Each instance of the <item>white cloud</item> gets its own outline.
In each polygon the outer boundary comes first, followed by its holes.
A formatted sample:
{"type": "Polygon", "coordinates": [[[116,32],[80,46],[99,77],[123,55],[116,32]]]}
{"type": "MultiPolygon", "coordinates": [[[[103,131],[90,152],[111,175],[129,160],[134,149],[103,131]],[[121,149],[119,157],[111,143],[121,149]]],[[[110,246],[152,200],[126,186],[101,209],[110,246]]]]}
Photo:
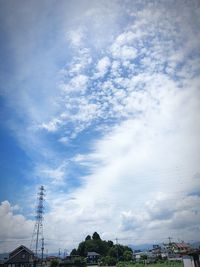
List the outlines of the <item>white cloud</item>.
{"type": "Polygon", "coordinates": [[[70,31],[67,33],[67,37],[70,41],[72,45],[76,46],[80,46],[81,45],[83,41],[84,35],[83,28],[82,30],[81,28],[76,30],[70,31]]]}
{"type": "MultiPolygon", "coordinates": [[[[48,215],[53,221],[56,213],[59,219],[60,229],[64,229],[64,225],[68,222],[68,229],[65,229],[66,235],[72,237],[72,241],[93,231],[98,231],[106,238],[129,238],[129,244],[144,235],[143,242],[156,241],[155,237],[165,238],[170,235],[176,238],[197,240],[199,213],[199,196],[190,196],[189,193],[199,191],[200,186],[199,180],[193,178],[194,173],[199,172],[199,154],[200,144],[198,140],[200,128],[198,114],[200,109],[199,94],[199,79],[193,76],[198,72],[198,60],[192,58],[189,60],[191,68],[187,67],[187,58],[184,54],[186,50],[185,46],[180,45],[185,38],[184,30],[175,17],[170,21],[170,15],[164,16],[165,9],[149,10],[149,6],[144,10],[135,15],[135,21],[116,37],[110,47],[106,49],[105,56],[93,57],[89,75],[92,79],[91,84],[87,87],[88,93],[76,101],[71,97],[67,111],[63,112],[62,119],[70,118],[76,125],[75,130],[76,134],[85,129],[93,122],[102,118],[105,120],[116,119],[117,123],[102,134],[102,138],[96,141],[91,148],[92,152],[86,155],[78,154],[73,160],[83,166],[87,166],[90,174],[81,179],[81,186],[71,193],[72,200],[68,202],[64,196],[52,203],[52,213],[48,215]],[[108,78],[101,81],[97,79],[97,72],[102,77],[108,73],[108,78]],[[70,113],[70,108],[74,105],[78,105],[77,113],[70,113]],[[75,224],[78,231],[70,235],[75,224]],[[178,28],[182,34],[177,35],[178,28]]],[[[58,228],[56,235],[61,237],[61,232],[58,228]]]]}
{"type": "Polygon", "coordinates": [[[1,251],[7,252],[8,250],[9,249],[14,248],[18,245],[25,244],[29,246],[30,245],[33,228],[33,223],[31,220],[27,220],[23,215],[19,214],[14,214],[15,206],[14,207],[6,200],[7,201],[3,201],[0,205],[0,218],[1,216],[0,225],[0,239],[4,241],[4,243],[1,242],[1,246],[0,247],[1,251]]]}
{"type": "Polygon", "coordinates": [[[78,75],[74,77],[70,80],[69,84],[65,85],[62,86],[62,90],[66,91],[67,92],[81,91],[84,92],[87,88],[87,84],[89,80],[87,76],[85,75],[79,74],[81,75],[78,75]]]}
{"type": "Polygon", "coordinates": [[[111,49],[112,55],[115,59],[127,60],[125,59],[131,60],[135,59],[137,56],[137,51],[134,47],[126,45],[122,46],[117,45],[119,44],[114,44],[111,49]]]}
{"type": "Polygon", "coordinates": [[[37,166],[37,168],[35,172],[38,177],[42,177],[43,179],[47,179],[49,183],[50,183],[53,185],[62,185],[66,183],[66,174],[67,162],[62,162],[60,165],[54,168],[47,166],[40,166],[42,165],[37,166]]]}
{"type": "MultiPolygon", "coordinates": [[[[200,148],[199,135],[200,130],[199,117],[200,104],[199,99],[199,60],[192,56],[197,46],[197,42],[190,42],[196,38],[195,19],[199,21],[196,10],[188,4],[177,3],[178,9],[169,5],[169,11],[162,3],[142,5],[138,9],[129,7],[129,22],[123,20],[125,9],[112,1],[103,7],[99,4],[83,13],[80,22],[84,22],[84,14],[87,22],[84,33],[79,29],[70,33],[71,42],[75,47],[72,55],[68,49],[67,65],[60,72],[60,86],[54,93],[50,92],[44,94],[46,100],[45,115],[41,112],[44,106],[32,101],[33,93],[27,92],[23,99],[28,100],[25,106],[28,111],[29,125],[40,125],[49,132],[56,133],[56,138],[67,145],[73,145],[73,139],[94,123],[100,129],[101,137],[91,144],[88,139],[89,154],[73,155],[71,161],[87,167],[88,175],[80,178],[80,186],[68,194],[53,191],[55,184],[63,184],[67,172],[64,157],[53,153],[50,157],[56,161],[53,167],[49,164],[41,167],[38,176],[43,175],[51,181],[49,201],[50,211],[46,215],[45,226],[46,236],[60,242],[49,245],[51,250],[63,246],[62,236],[66,236],[65,246],[70,248],[89,232],[98,231],[106,238],[129,237],[136,239],[143,235],[147,240],[172,235],[188,240],[197,238],[199,215],[199,196],[189,196],[200,188],[199,179],[194,179],[192,175],[199,172],[199,152],[200,148]],[[120,18],[120,30],[111,31],[115,26],[116,19],[120,18]],[[107,6],[115,6],[113,14],[107,6]],[[94,24],[87,20],[91,14],[94,24]],[[105,124],[99,127],[98,122],[105,124]],[[178,15],[176,10],[181,10],[178,15]]],[[[26,136],[26,142],[31,146],[37,132],[30,129],[19,138],[26,136]],[[29,131],[33,134],[28,136],[29,131]]],[[[43,139],[35,148],[39,151],[40,144],[49,148],[43,139]]],[[[9,210],[9,205],[4,203],[3,206],[9,210]]],[[[11,214],[11,219],[15,221],[15,215],[11,214]]],[[[45,158],[50,154],[44,151],[45,158]]]]}
{"type": "Polygon", "coordinates": [[[55,132],[58,128],[61,121],[58,119],[56,118],[47,123],[41,123],[43,124],[39,127],[45,129],[50,132],[55,132]]]}
{"type": "MultiPolygon", "coordinates": [[[[199,124],[194,132],[193,126],[196,121],[199,107],[198,89],[194,90],[181,89],[174,87],[173,83],[168,83],[167,79],[162,86],[163,77],[156,76],[151,80],[151,99],[141,92],[133,96],[141,103],[135,107],[143,112],[137,119],[129,119],[116,126],[95,143],[92,154],[86,155],[77,155],[75,160],[90,167],[91,174],[82,178],[82,186],[70,194],[72,201],[67,201],[65,196],[53,203],[51,216],[56,222],[60,221],[60,229],[64,229],[65,222],[69,226],[65,231],[66,235],[75,240],[87,233],[97,230],[106,238],[114,239],[117,235],[120,239],[129,238],[127,242],[134,242],[143,234],[144,238],[143,242],[156,241],[156,236],[164,239],[171,234],[175,239],[179,238],[187,240],[197,240],[197,235],[199,215],[199,196],[191,196],[187,194],[195,191],[200,187],[199,179],[193,178],[193,174],[199,171],[199,155],[200,143],[198,142],[199,124]],[[69,235],[76,224],[76,234],[69,235]]],[[[56,235],[61,236],[61,231],[57,230],[56,235]]]]}
{"type": "Polygon", "coordinates": [[[100,77],[104,76],[107,72],[111,64],[109,57],[104,57],[98,61],[97,66],[97,70],[98,72],[96,77],[100,76],[100,77]]]}

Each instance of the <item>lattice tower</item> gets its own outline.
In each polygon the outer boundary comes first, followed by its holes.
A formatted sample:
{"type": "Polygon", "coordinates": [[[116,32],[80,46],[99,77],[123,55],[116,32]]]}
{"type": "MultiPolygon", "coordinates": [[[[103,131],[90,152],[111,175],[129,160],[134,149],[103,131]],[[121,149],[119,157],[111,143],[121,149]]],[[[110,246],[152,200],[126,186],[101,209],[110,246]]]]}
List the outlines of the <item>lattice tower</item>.
{"type": "Polygon", "coordinates": [[[30,249],[34,252],[36,257],[39,258],[40,253],[40,251],[42,255],[40,256],[43,258],[44,245],[43,228],[44,210],[45,191],[44,186],[40,186],[39,189],[37,200],[36,210],[35,223],[33,232],[32,237],[30,249]]]}

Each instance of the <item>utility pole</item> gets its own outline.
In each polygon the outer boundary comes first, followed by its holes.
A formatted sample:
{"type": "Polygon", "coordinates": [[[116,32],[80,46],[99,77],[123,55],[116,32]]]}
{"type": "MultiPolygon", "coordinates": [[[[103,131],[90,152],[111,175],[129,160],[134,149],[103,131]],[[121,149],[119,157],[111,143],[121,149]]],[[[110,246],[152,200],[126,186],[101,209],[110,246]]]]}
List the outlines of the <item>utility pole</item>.
{"type": "Polygon", "coordinates": [[[171,243],[172,237],[168,237],[169,241],[169,246],[171,243]]]}
{"type": "Polygon", "coordinates": [[[116,238],[116,242],[117,254],[117,263],[119,261],[119,257],[118,246],[118,238],[116,238]]]}
{"type": "Polygon", "coordinates": [[[44,186],[40,186],[39,189],[36,208],[35,224],[32,236],[31,244],[30,247],[34,252],[37,261],[39,257],[38,247],[39,249],[39,247],[41,243],[42,257],[42,261],[43,259],[44,244],[43,231],[43,223],[44,205],[44,200],[45,195],[44,193],[45,191],[44,186]]]}
{"type": "Polygon", "coordinates": [[[67,255],[67,249],[64,249],[64,252],[63,257],[65,258],[67,255]]]}
{"type": "Polygon", "coordinates": [[[42,248],[41,246],[42,254],[42,263],[43,265],[44,252],[44,238],[42,238],[42,248]]]}

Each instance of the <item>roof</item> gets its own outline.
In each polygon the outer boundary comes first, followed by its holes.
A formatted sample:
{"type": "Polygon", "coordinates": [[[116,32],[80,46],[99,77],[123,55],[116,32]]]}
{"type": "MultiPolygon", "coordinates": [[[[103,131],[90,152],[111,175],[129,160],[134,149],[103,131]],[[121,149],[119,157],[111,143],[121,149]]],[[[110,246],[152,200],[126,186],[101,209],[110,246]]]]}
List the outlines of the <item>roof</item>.
{"type": "Polygon", "coordinates": [[[95,252],[89,252],[88,251],[87,256],[99,256],[101,255],[95,252]]]}
{"type": "MultiPolygon", "coordinates": [[[[28,253],[33,254],[34,254],[33,251],[32,251],[23,245],[21,245],[15,249],[8,254],[12,254],[16,251],[20,249],[21,252],[24,248],[28,253]]],[[[17,253],[18,253],[18,252],[17,251],[17,253]]]]}
{"type": "Polygon", "coordinates": [[[185,243],[174,243],[172,244],[176,246],[176,247],[181,249],[182,248],[183,249],[187,249],[191,247],[187,244],[185,243]]]}
{"type": "Polygon", "coordinates": [[[33,255],[34,254],[31,250],[26,247],[22,245],[13,250],[10,254],[13,254],[13,255],[6,260],[5,262],[8,262],[13,258],[24,250],[26,250],[28,253],[33,255]],[[15,252],[16,250],[16,254],[14,254],[13,253],[15,252]]]}

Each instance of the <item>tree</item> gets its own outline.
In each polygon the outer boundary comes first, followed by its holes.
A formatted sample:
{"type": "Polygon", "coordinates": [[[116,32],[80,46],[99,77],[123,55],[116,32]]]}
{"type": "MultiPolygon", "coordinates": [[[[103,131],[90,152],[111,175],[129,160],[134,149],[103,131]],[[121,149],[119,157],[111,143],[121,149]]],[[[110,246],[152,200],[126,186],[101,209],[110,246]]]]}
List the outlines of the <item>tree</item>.
{"type": "Polygon", "coordinates": [[[90,235],[86,235],[88,236],[84,239],[86,240],[84,241],[91,240],[91,236],[90,235]]]}
{"type": "Polygon", "coordinates": [[[71,251],[70,255],[78,255],[78,253],[76,249],[75,248],[71,251]]]}
{"type": "Polygon", "coordinates": [[[107,241],[108,246],[111,247],[114,245],[113,241],[109,241],[111,240],[107,241]]]}
{"type": "Polygon", "coordinates": [[[100,235],[96,232],[94,232],[92,238],[94,240],[101,240],[100,235]]]}
{"type": "Polygon", "coordinates": [[[114,259],[117,263],[118,260],[122,261],[126,260],[130,258],[130,252],[132,255],[132,250],[128,246],[124,246],[119,244],[114,245],[112,241],[108,241],[102,240],[97,232],[93,232],[92,239],[90,235],[86,236],[85,241],[81,242],[78,247],[77,250],[75,248],[71,253],[71,255],[79,255],[82,257],[86,257],[88,252],[94,252],[98,253],[103,257],[109,256],[110,257],[106,260],[110,262],[114,259]],[[128,252],[124,254],[125,251],[129,251],[128,252]]]}
{"type": "Polygon", "coordinates": [[[50,266],[53,267],[57,267],[59,265],[59,261],[55,259],[54,258],[51,262],[50,266]]]}
{"type": "Polygon", "coordinates": [[[79,245],[77,250],[78,254],[79,255],[83,257],[85,257],[87,253],[86,254],[85,246],[85,242],[81,242],[79,245]]]}
{"type": "Polygon", "coordinates": [[[125,261],[129,261],[132,260],[132,252],[128,250],[125,250],[123,254],[123,257],[125,261]]]}
{"type": "Polygon", "coordinates": [[[117,246],[114,246],[110,248],[108,252],[108,255],[113,258],[117,258],[118,256],[118,250],[117,246]]]}
{"type": "Polygon", "coordinates": [[[115,258],[110,256],[106,256],[102,258],[102,263],[103,265],[112,266],[116,265],[117,262],[115,258]]]}
{"type": "Polygon", "coordinates": [[[146,260],[147,259],[147,255],[143,254],[142,256],[141,254],[141,260],[146,260]]]}

